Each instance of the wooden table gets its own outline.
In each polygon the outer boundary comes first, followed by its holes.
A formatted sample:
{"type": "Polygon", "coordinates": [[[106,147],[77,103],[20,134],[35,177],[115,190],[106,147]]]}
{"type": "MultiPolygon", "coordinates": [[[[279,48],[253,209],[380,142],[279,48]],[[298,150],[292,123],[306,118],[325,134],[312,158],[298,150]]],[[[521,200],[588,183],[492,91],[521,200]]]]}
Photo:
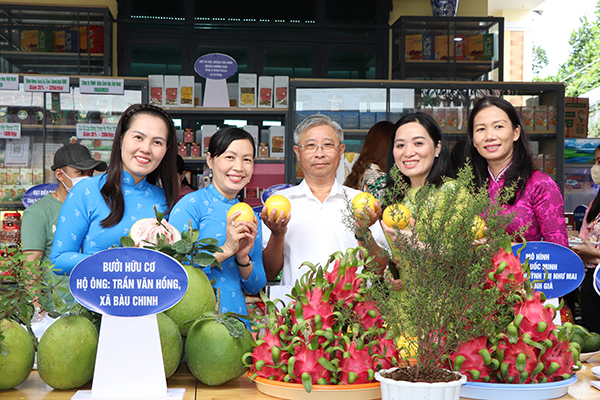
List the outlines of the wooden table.
{"type": "MultiPolygon", "coordinates": [[[[218,387],[209,387],[197,382],[183,363],[178,371],[168,381],[168,388],[186,388],[184,400],[206,399],[229,400],[271,400],[275,398],[263,394],[257,390],[254,383],[244,376],[218,387]]],[[[15,389],[11,390],[0,391],[0,399],[5,400],[70,400],[77,390],[54,390],[43,382],[35,369],[26,381],[15,389]]],[[[588,361],[583,363],[585,369],[579,372],[577,383],[569,387],[568,394],[560,399],[600,400],[600,391],[592,387],[589,382],[596,379],[589,369],[600,364],[600,353],[588,361]]],[[[86,390],[91,389],[91,383],[79,389],[86,390]]]]}

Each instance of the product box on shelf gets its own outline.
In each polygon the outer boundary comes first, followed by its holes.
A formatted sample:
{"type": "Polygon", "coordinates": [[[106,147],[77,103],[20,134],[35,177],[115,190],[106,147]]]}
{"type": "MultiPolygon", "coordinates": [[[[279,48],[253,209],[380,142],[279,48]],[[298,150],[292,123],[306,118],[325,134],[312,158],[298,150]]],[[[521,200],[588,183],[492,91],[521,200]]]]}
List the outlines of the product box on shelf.
{"type": "Polygon", "coordinates": [[[202,156],[207,156],[209,146],[211,137],[216,133],[218,129],[216,125],[208,124],[206,124],[201,126],[202,148],[202,156]]]}
{"type": "Polygon", "coordinates": [[[273,104],[273,99],[272,95],[273,91],[274,78],[271,76],[258,76],[258,92],[259,96],[258,107],[263,108],[272,108],[273,104]]]}
{"type": "Polygon", "coordinates": [[[376,117],[377,113],[373,112],[361,112],[359,116],[359,125],[360,129],[370,129],[376,122],[376,117]]]}
{"type": "Polygon", "coordinates": [[[530,131],[534,130],[535,126],[535,111],[534,106],[522,106],[521,109],[521,116],[524,124],[524,128],[526,131],[530,131]]]}
{"type": "MultiPolygon", "coordinates": [[[[387,112],[383,111],[384,112],[376,112],[376,122],[386,121],[387,119],[387,112]]],[[[394,122],[396,121],[391,121],[394,122]]]]}
{"type": "Polygon", "coordinates": [[[189,128],[185,130],[183,134],[183,142],[187,143],[191,143],[195,142],[195,135],[191,128],[189,128]]]}
{"type": "Polygon", "coordinates": [[[434,47],[435,51],[435,60],[450,60],[454,59],[454,52],[455,48],[454,41],[454,36],[450,35],[436,35],[434,47]]]}
{"type": "Polygon", "coordinates": [[[53,34],[53,51],[56,52],[65,52],[65,31],[63,30],[58,30],[60,31],[55,31],[51,34],[53,34]]]}
{"type": "Polygon", "coordinates": [[[285,126],[271,126],[269,129],[269,141],[270,157],[284,157],[285,133],[285,126]]]}
{"type": "Polygon", "coordinates": [[[546,172],[544,170],[544,154],[533,154],[532,157],[533,161],[534,169],[538,170],[542,172],[546,172]]]}
{"type": "Polygon", "coordinates": [[[583,138],[587,137],[588,133],[589,103],[589,98],[565,97],[565,137],[578,138],[583,138]]]}
{"type": "Polygon", "coordinates": [[[259,126],[255,125],[246,125],[242,128],[249,133],[250,133],[254,140],[255,149],[255,153],[258,154],[259,136],[259,126]]]}
{"type": "Polygon", "coordinates": [[[544,131],[548,130],[548,110],[547,106],[539,105],[534,107],[535,119],[535,131],[544,131]]]}
{"type": "Polygon", "coordinates": [[[179,76],[179,99],[178,104],[179,106],[192,107],[194,106],[194,76],[179,76]]]}
{"type": "Polygon", "coordinates": [[[243,73],[238,74],[238,107],[256,107],[257,79],[257,74],[243,73]]]}
{"type": "Polygon", "coordinates": [[[70,53],[75,53],[79,52],[79,38],[80,38],[78,30],[68,29],[64,31],[65,33],[65,52],[70,53]]]}
{"type": "Polygon", "coordinates": [[[274,108],[287,108],[288,106],[289,76],[274,76],[274,91],[275,95],[274,108]]]}
{"type": "Polygon", "coordinates": [[[38,34],[38,52],[53,52],[53,32],[49,29],[39,29],[38,34]]]}
{"type": "Polygon", "coordinates": [[[482,35],[466,36],[466,45],[465,58],[469,60],[492,60],[494,51],[493,46],[493,34],[486,34],[482,35]]]}
{"type": "Polygon", "coordinates": [[[323,112],[323,114],[327,115],[333,121],[337,123],[338,123],[341,127],[343,123],[342,118],[342,112],[338,111],[331,111],[327,112],[323,112]]]}
{"type": "Polygon", "coordinates": [[[188,148],[188,143],[179,143],[178,146],[178,154],[183,157],[185,157],[189,156],[189,151],[188,153],[189,146],[188,148]]]}
{"type": "Polygon", "coordinates": [[[38,30],[27,30],[20,32],[20,50],[26,52],[38,52],[38,30]]]}
{"type": "Polygon", "coordinates": [[[459,126],[459,111],[457,107],[450,107],[445,109],[445,124],[446,130],[451,131],[457,131],[459,126]]]}
{"type": "Polygon", "coordinates": [[[466,39],[465,35],[456,35],[454,38],[454,43],[455,59],[458,60],[464,60],[466,56],[466,49],[465,47],[466,43],[466,39]]]}
{"type": "Polygon", "coordinates": [[[199,143],[191,143],[190,152],[190,156],[195,157],[200,157],[201,155],[201,147],[199,143]]]}
{"type": "Polygon", "coordinates": [[[179,91],[179,75],[164,75],[164,93],[165,97],[164,106],[175,106],[179,105],[180,96],[179,91]]]}
{"type": "Polygon", "coordinates": [[[164,79],[163,75],[148,75],[148,83],[150,94],[150,104],[158,106],[164,106],[164,79]]]}
{"type": "Polygon", "coordinates": [[[345,112],[341,112],[342,116],[342,125],[341,125],[343,129],[358,129],[359,127],[359,115],[358,111],[343,111],[345,112]]]}
{"type": "Polygon", "coordinates": [[[433,117],[441,128],[445,130],[446,124],[446,109],[443,107],[434,107],[433,110],[433,117]]]}
{"type": "Polygon", "coordinates": [[[202,91],[202,83],[194,83],[194,106],[198,107],[202,106],[203,102],[202,91]]]}
{"type": "Polygon", "coordinates": [[[229,103],[230,107],[237,107],[238,105],[238,95],[239,97],[238,88],[239,87],[238,83],[229,83],[228,81],[227,86],[229,103]]]}
{"type": "Polygon", "coordinates": [[[104,41],[103,34],[104,36],[103,26],[95,25],[88,26],[80,26],[79,31],[79,38],[80,52],[88,52],[92,54],[96,54],[103,53],[103,49],[104,41]]]}
{"type": "Polygon", "coordinates": [[[556,131],[557,125],[557,111],[556,107],[552,105],[547,105],[548,111],[548,130],[551,131],[556,131]]]}
{"type": "Polygon", "coordinates": [[[549,175],[555,180],[556,180],[556,156],[553,154],[544,154],[544,172],[549,175]]]}
{"type": "Polygon", "coordinates": [[[405,35],[405,58],[409,60],[433,60],[435,56],[434,53],[434,34],[416,34],[412,35],[405,35]]]}

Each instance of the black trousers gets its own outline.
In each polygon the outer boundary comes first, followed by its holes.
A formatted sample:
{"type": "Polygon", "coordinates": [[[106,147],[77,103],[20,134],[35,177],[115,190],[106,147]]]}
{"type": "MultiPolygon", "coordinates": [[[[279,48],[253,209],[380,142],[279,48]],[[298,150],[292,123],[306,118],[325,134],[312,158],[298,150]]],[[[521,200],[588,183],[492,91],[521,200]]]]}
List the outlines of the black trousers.
{"type": "Polygon", "coordinates": [[[593,279],[595,268],[586,268],[584,279],[580,287],[582,325],[591,331],[600,333],[600,296],[593,287],[593,279]]]}

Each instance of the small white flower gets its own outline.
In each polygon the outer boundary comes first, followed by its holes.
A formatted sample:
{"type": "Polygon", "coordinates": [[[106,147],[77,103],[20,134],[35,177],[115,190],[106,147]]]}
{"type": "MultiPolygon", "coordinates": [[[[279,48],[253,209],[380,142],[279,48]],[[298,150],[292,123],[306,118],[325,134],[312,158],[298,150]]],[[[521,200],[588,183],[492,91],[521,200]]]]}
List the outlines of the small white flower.
{"type": "Polygon", "coordinates": [[[87,197],[90,193],[91,194],[90,190],[88,189],[90,188],[86,188],[85,192],[84,192],[87,197]]]}
{"type": "Polygon", "coordinates": [[[129,190],[125,190],[124,193],[124,195],[128,195],[132,192],[129,190]]]}
{"type": "Polygon", "coordinates": [[[137,209],[141,209],[143,205],[139,203],[137,205],[137,209]]]}
{"type": "Polygon", "coordinates": [[[63,215],[61,218],[61,222],[64,223],[66,219],[63,215]]]}
{"type": "Polygon", "coordinates": [[[124,235],[128,235],[130,230],[131,229],[128,228],[124,229],[124,235]]]}
{"type": "Polygon", "coordinates": [[[131,217],[132,222],[135,221],[136,221],[136,217],[134,216],[131,217]]]}
{"type": "Polygon", "coordinates": [[[75,240],[73,241],[77,240],[77,236],[76,235],[71,233],[71,236],[72,240],[75,240]]]}
{"type": "Polygon", "coordinates": [[[74,212],[76,217],[79,217],[80,215],[80,213],[78,209],[75,209],[74,212]]]}
{"type": "Polygon", "coordinates": [[[93,241],[90,242],[90,247],[95,247],[96,245],[97,244],[93,241]]]}
{"type": "Polygon", "coordinates": [[[236,296],[236,292],[234,290],[232,293],[232,298],[236,296]]]}
{"type": "Polygon", "coordinates": [[[62,241],[58,240],[56,242],[59,248],[62,247],[62,241]]]}
{"type": "Polygon", "coordinates": [[[226,280],[226,278],[225,277],[221,277],[220,280],[221,282],[225,282],[226,280]]]}

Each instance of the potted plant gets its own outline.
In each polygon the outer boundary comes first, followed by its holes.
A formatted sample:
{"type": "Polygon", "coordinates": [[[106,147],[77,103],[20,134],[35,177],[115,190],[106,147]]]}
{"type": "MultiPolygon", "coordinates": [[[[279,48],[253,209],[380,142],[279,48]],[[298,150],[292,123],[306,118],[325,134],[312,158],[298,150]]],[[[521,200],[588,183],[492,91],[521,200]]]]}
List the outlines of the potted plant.
{"type": "MultiPolygon", "coordinates": [[[[368,294],[385,321],[387,329],[414,355],[413,365],[377,372],[376,377],[382,384],[382,398],[416,398],[425,389],[440,393],[440,386],[449,386],[454,398],[458,399],[460,386],[468,378],[455,373],[447,361],[452,353],[462,344],[491,332],[497,332],[509,323],[512,310],[510,302],[501,302],[502,291],[496,286],[484,288],[485,278],[492,264],[492,259],[507,239],[503,228],[509,217],[501,216],[496,205],[492,204],[486,190],[475,190],[472,184],[471,171],[467,169],[460,172],[456,180],[446,182],[439,188],[426,184],[419,189],[410,202],[410,216],[412,223],[401,229],[402,223],[395,228],[395,238],[388,237],[393,263],[391,269],[394,277],[400,279],[402,286],[400,290],[392,290],[391,279],[383,279],[370,286],[368,294]],[[485,214],[487,226],[484,239],[474,239],[481,224],[480,216],[485,214]],[[389,385],[402,386],[398,388],[388,388],[389,385]]],[[[394,167],[392,177],[396,183],[388,188],[384,204],[391,205],[396,203],[400,193],[408,193],[408,188],[399,177],[398,169],[394,167]]],[[[350,224],[361,226],[360,214],[351,213],[350,224]]]]}
{"type": "MultiPolygon", "coordinates": [[[[394,276],[402,280],[402,289],[392,291],[389,279],[370,286],[369,295],[386,322],[386,327],[414,353],[414,366],[379,371],[375,376],[382,384],[382,397],[399,399],[424,398],[459,398],[460,385],[466,381],[510,383],[543,383],[568,379],[579,366],[577,346],[568,342],[573,330],[569,323],[557,328],[552,322],[555,310],[543,305],[544,295],[533,290],[529,280],[527,262],[523,268],[509,245],[515,238],[507,237],[504,227],[513,216],[501,214],[498,203],[491,203],[486,189],[474,190],[470,168],[460,171],[456,180],[446,182],[440,189],[425,184],[411,200],[411,218],[415,221],[403,229],[395,228],[395,238],[389,240],[397,270],[394,276]],[[451,394],[441,395],[443,385],[449,385],[451,394]],[[483,231],[481,216],[486,217],[483,231]],[[429,390],[429,394],[423,395],[423,390],[429,390]],[[462,378],[453,371],[463,373],[462,378]]],[[[399,193],[406,193],[408,189],[400,180],[395,167],[391,174],[396,184],[389,187],[385,203],[394,205],[399,193]]],[[[350,223],[362,225],[356,217],[350,223]]]]}

